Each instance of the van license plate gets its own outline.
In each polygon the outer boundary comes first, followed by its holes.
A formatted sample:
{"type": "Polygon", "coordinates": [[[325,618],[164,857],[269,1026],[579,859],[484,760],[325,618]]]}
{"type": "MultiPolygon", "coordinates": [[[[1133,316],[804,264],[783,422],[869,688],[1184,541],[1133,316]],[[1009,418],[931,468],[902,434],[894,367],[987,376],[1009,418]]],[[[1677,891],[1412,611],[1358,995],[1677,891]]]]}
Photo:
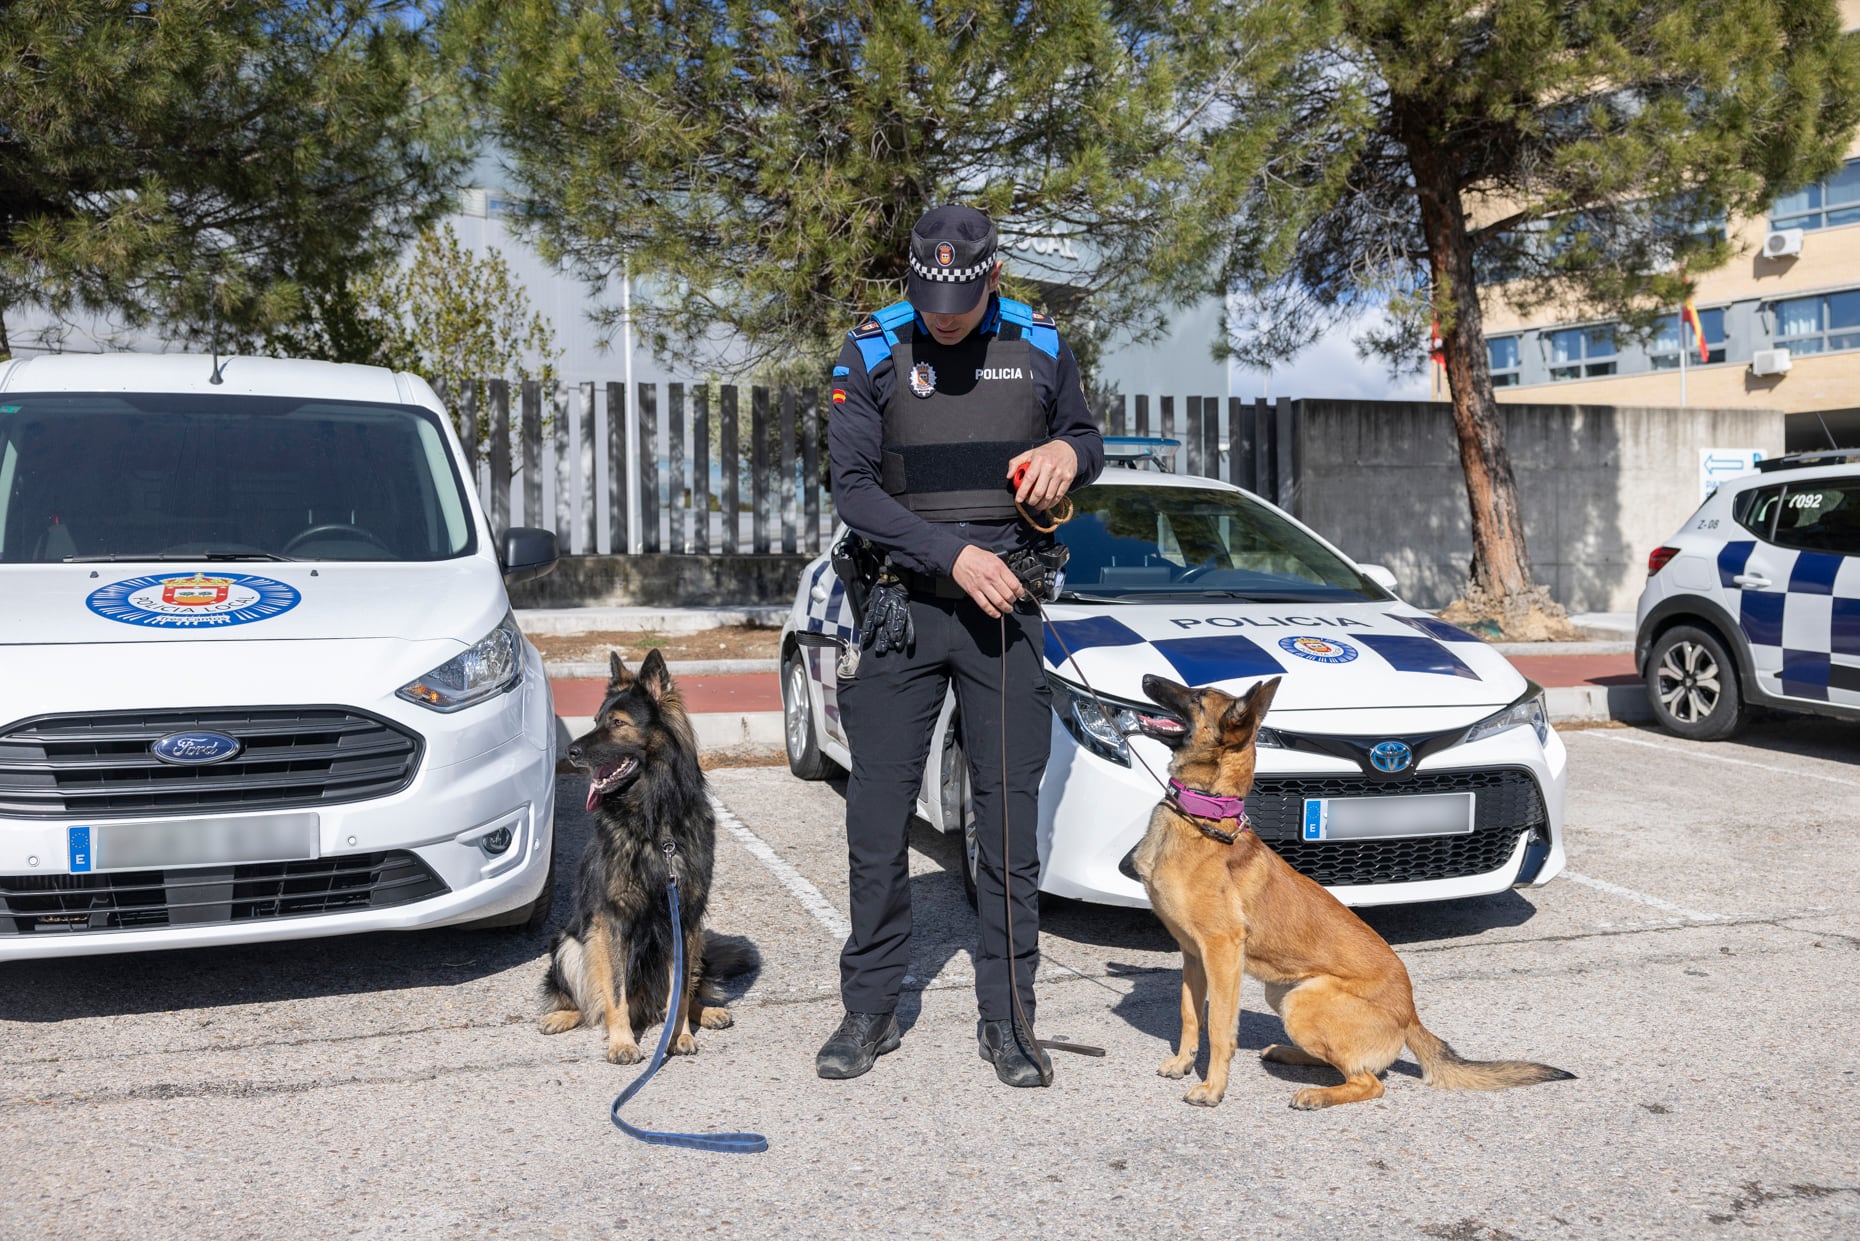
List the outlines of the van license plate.
{"type": "Polygon", "coordinates": [[[1362,840],[1468,834],[1474,830],[1475,796],[1473,792],[1362,798],[1305,799],[1302,835],[1304,841],[1362,840]]]}
{"type": "Polygon", "coordinates": [[[319,816],[313,812],[261,816],[209,817],[153,822],[111,822],[69,827],[68,833],[75,871],[81,841],[85,870],[114,871],[317,859],[320,855],[319,816]]]}

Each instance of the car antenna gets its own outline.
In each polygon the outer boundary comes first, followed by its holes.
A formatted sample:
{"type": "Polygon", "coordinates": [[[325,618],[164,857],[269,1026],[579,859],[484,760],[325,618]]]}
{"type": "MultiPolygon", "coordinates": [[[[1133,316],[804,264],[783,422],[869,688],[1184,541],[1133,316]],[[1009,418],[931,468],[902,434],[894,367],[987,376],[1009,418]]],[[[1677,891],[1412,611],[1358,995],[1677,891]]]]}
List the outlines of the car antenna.
{"type": "Polygon", "coordinates": [[[220,385],[224,382],[222,372],[224,366],[219,357],[219,336],[217,282],[210,289],[210,336],[213,353],[213,366],[209,381],[212,385],[220,385]]]}
{"type": "Polygon", "coordinates": [[[1828,438],[1830,448],[1838,450],[1840,447],[1831,431],[1827,426],[1825,419],[1820,411],[1815,411],[1817,419],[1820,424],[1825,436],[1828,438]]]}

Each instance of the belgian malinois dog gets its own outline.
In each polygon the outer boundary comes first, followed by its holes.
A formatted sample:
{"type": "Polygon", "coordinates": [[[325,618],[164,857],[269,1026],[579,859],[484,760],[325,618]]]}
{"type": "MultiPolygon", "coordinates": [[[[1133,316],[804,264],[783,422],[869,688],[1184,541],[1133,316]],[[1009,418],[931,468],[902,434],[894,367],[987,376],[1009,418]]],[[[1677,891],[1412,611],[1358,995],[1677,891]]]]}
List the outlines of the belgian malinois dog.
{"type": "Polygon", "coordinates": [[[1236,1043],[1243,972],[1259,980],[1293,1043],[1267,1046],[1260,1058],[1284,1064],[1333,1067],[1344,1076],[1340,1085],[1299,1089],[1290,1106],[1308,1110],[1377,1098],[1385,1092],[1380,1076],[1407,1045],[1419,1062],[1428,1086],[1490,1090],[1574,1077],[1548,1065],[1519,1061],[1468,1062],[1422,1025],[1415,1011],[1410,979],[1400,959],[1381,937],[1319,884],[1296,871],[1248,829],[1241,803],[1254,782],[1256,733],[1279,685],[1279,678],[1258,683],[1239,699],[1213,688],[1192,689],[1153,674],[1142,679],[1144,692],[1174,718],[1144,719],[1143,730],[1173,747],[1170,794],[1157,806],[1134,861],[1154,909],[1182,948],[1181,1038],[1176,1051],[1157,1071],[1167,1078],[1187,1075],[1198,1053],[1201,1014],[1206,1007],[1211,1052],[1207,1077],[1184,1095],[1188,1103],[1215,1107],[1224,1095],[1236,1043]]]}

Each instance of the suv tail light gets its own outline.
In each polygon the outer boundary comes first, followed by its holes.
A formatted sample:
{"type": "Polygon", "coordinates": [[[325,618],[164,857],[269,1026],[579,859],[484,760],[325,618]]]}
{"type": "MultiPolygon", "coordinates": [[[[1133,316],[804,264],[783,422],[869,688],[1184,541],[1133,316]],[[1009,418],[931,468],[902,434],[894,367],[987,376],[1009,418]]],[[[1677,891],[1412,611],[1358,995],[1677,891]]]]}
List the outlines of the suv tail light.
{"type": "Polygon", "coordinates": [[[1667,546],[1656,547],[1648,556],[1648,577],[1656,574],[1679,552],[1678,548],[1667,546]]]}

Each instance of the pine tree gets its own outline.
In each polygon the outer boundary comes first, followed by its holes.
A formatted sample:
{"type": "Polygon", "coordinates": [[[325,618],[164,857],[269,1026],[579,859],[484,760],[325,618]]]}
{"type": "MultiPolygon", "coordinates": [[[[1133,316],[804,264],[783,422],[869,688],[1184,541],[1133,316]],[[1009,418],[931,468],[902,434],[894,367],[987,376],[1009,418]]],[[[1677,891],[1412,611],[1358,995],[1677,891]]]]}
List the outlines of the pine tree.
{"type": "Polygon", "coordinates": [[[1248,294],[1253,310],[1236,328],[1238,356],[1256,365],[1280,363],[1337,322],[1387,307],[1395,326],[1364,333],[1360,343],[1397,363],[1421,364],[1431,319],[1439,319],[1475,548],[1462,614],[1497,618],[1509,634],[1564,625],[1561,612],[1534,580],[1483,340],[1481,299],[1502,299],[1525,311],[1553,304],[1643,330],[1683,301],[1696,275],[1730,259],[1726,220],[1763,211],[1775,195],[1837,167],[1860,117],[1860,51],[1832,0],[1350,0],[1308,26],[1309,47],[1270,89],[1245,81],[1220,101],[1230,126],[1282,125],[1289,109],[1307,140],[1248,185],[1226,241],[1219,285],[1248,294]]]}
{"type": "Polygon", "coordinates": [[[378,266],[449,206],[467,149],[455,92],[439,70],[425,9],[402,0],[7,0],[0,4],[0,355],[6,351],[6,312],[29,304],[54,315],[97,314],[183,339],[200,339],[216,321],[229,336],[261,332],[303,312],[305,288],[340,289],[349,274],[378,266]]]}

